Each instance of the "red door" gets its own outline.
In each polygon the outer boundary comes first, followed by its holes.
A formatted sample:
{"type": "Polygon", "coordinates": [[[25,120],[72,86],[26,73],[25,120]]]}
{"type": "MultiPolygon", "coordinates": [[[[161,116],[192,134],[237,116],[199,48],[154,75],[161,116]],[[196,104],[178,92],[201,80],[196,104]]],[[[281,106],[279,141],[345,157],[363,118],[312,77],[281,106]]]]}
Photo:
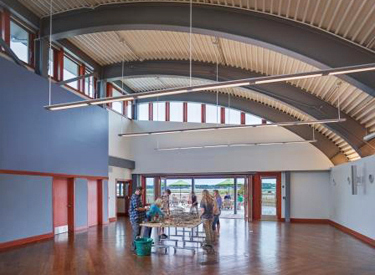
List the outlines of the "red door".
{"type": "Polygon", "coordinates": [[[88,183],[88,227],[98,225],[98,185],[96,180],[89,180],[88,183]]]}
{"type": "Polygon", "coordinates": [[[252,214],[253,220],[260,220],[261,218],[261,195],[262,197],[261,190],[261,178],[259,173],[257,173],[253,178],[252,194],[253,198],[252,203],[253,201],[252,214]]]}
{"type": "Polygon", "coordinates": [[[68,198],[68,179],[64,178],[53,178],[53,220],[54,230],[55,234],[63,233],[68,231],[68,203],[69,205],[68,198]]]}
{"type": "Polygon", "coordinates": [[[252,204],[253,210],[252,208],[253,214],[253,220],[260,220],[262,217],[262,177],[269,177],[276,178],[276,218],[281,221],[281,172],[260,172],[262,173],[257,173],[253,178],[253,190],[252,188],[253,194],[253,206],[252,204]]]}
{"type": "Polygon", "coordinates": [[[125,216],[129,216],[129,206],[130,200],[132,193],[132,182],[131,180],[124,183],[124,191],[125,209],[125,216]]]}

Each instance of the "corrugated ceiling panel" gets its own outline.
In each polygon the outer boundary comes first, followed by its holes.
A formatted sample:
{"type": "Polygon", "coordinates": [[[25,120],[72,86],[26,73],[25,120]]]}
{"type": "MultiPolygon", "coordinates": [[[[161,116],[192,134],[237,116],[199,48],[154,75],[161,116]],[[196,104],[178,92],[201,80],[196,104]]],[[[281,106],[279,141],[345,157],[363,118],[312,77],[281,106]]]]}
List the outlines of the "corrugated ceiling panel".
{"type": "MultiPolygon", "coordinates": [[[[194,3],[209,5],[223,6],[232,8],[236,8],[264,13],[307,24],[325,31],[338,35],[343,38],[371,49],[375,49],[375,43],[374,39],[375,35],[375,0],[209,0],[205,1],[197,0],[193,0],[194,3]]],[[[120,3],[146,2],[142,0],[66,0],[62,1],[54,1],[53,6],[54,13],[59,13],[80,8],[88,7],[92,8],[103,4],[120,3]]],[[[49,15],[50,5],[50,0],[18,0],[23,4],[41,17],[49,15]]],[[[189,0],[172,1],[160,0],[148,0],[147,2],[181,2],[189,3],[189,0]]]]}
{"type": "MultiPolygon", "coordinates": [[[[116,32],[96,33],[74,37],[70,40],[102,65],[107,65],[123,61],[146,60],[154,60],[158,59],[165,60],[186,60],[190,59],[189,50],[189,35],[184,33],[161,31],[120,31],[116,32]]],[[[267,49],[231,40],[202,35],[192,35],[192,59],[198,61],[216,63],[218,59],[220,64],[257,72],[266,75],[285,74],[316,70],[317,68],[297,60],[267,49]]],[[[333,76],[326,76],[311,79],[292,81],[291,83],[328,102],[334,106],[338,106],[339,100],[342,111],[350,115],[355,110],[359,109],[362,111],[352,116],[365,125],[373,125],[368,116],[367,110],[374,110],[375,104],[373,97],[333,76]]]]}

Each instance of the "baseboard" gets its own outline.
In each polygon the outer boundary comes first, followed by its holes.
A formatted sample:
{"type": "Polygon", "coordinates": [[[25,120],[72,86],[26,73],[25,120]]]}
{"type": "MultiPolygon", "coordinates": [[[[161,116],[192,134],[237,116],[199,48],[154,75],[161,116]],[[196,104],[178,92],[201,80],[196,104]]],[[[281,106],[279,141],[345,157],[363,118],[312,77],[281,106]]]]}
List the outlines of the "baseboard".
{"type": "Polygon", "coordinates": [[[11,248],[27,244],[55,237],[53,233],[47,233],[49,234],[45,234],[31,237],[25,238],[3,243],[0,243],[0,250],[4,249],[11,248]]]}
{"type": "MultiPolygon", "coordinates": [[[[301,223],[318,224],[328,224],[329,222],[329,220],[327,219],[314,219],[296,218],[291,218],[290,221],[292,223],[301,223]]],[[[285,222],[285,218],[281,218],[280,221],[285,222]]]]}
{"type": "Polygon", "coordinates": [[[109,218],[109,222],[111,223],[112,222],[116,222],[117,221],[117,217],[111,217],[113,218],[109,218]]]}
{"type": "Polygon", "coordinates": [[[375,240],[370,238],[355,231],[349,228],[335,222],[331,220],[329,220],[329,224],[341,231],[354,237],[369,245],[373,247],[375,247],[375,240]]]}
{"type": "Polygon", "coordinates": [[[117,216],[126,216],[126,213],[119,213],[121,212],[117,213],[117,216]]]}
{"type": "Polygon", "coordinates": [[[82,226],[80,227],[76,227],[74,228],[74,232],[78,232],[81,231],[89,229],[88,228],[88,226],[82,226]]]}

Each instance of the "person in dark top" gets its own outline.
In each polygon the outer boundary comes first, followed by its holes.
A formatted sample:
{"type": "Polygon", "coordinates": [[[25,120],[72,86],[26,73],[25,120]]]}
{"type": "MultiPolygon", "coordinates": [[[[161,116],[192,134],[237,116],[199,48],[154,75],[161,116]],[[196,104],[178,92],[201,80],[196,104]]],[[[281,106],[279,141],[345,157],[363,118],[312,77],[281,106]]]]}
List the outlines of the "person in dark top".
{"type": "Polygon", "coordinates": [[[195,213],[198,214],[198,203],[197,198],[194,192],[191,192],[191,196],[190,200],[191,204],[190,213],[194,213],[193,212],[195,208],[195,213]]]}
{"type": "Polygon", "coordinates": [[[203,222],[204,232],[205,230],[206,239],[205,241],[207,246],[212,246],[214,239],[212,228],[213,215],[214,209],[214,200],[207,190],[203,190],[202,195],[202,199],[200,205],[201,212],[201,216],[200,216],[203,222]]]}
{"type": "Polygon", "coordinates": [[[224,200],[231,200],[231,197],[229,193],[227,192],[225,196],[224,195],[224,200]]]}
{"type": "Polygon", "coordinates": [[[140,187],[137,187],[135,192],[132,196],[130,202],[129,211],[129,215],[132,228],[132,237],[133,241],[132,245],[132,249],[135,250],[135,242],[134,242],[136,239],[140,234],[141,229],[140,224],[144,221],[147,208],[143,207],[142,200],[141,198],[143,193],[143,188],[139,186],[140,187]]]}

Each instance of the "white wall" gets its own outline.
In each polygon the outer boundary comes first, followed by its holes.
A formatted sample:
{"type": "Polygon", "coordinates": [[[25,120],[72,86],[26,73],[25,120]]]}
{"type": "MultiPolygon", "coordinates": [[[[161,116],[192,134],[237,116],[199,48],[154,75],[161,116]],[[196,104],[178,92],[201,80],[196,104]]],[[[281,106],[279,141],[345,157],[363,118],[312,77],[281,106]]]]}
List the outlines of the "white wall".
{"type": "MultiPolygon", "coordinates": [[[[156,148],[206,145],[236,143],[273,142],[302,140],[299,136],[281,127],[268,127],[264,128],[254,128],[231,130],[221,130],[192,133],[185,133],[162,135],[156,135],[133,138],[124,138],[130,140],[132,155],[136,163],[135,173],[139,174],[146,173],[189,173],[265,171],[308,170],[328,170],[332,165],[329,159],[320,151],[311,144],[298,144],[263,146],[218,148],[171,151],[157,151],[156,148]]],[[[202,124],[162,122],[134,121],[128,131],[141,131],[165,130],[198,127],[202,124]]]]}
{"type": "MultiPolygon", "coordinates": [[[[127,159],[133,160],[132,153],[130,149],[130,143],[128,139],[119,137],[118,134],[126,131],[130,131],[131,126],[132,122],[128,119],[108,109],[109,115],[109,155],[112,156],[127,159]]],[[[109,166],[109,179],[108,183],[109,193],[109,218],[116,217],[116,207],[117,202],[116,197],[116,180],[119,179],[126,180],[131,179],[132,170],[123,168],[109,166]]]]}
{"type": "Polygon", "coordinates": [[[330,181],[330,196],[331,202],[330,219],[333,221],[351,229],[370,238],[375,239],[375,183],[370,184],[369,177],[370,173],[375,177],[375,156],[370,156],[354,162],[340,165],[333,168],[332,167],[330,181]],[[364,186],[358,187],[358,195],[351,195],[351,185],[349,184],[351,176],[351,165],[357,165],[358,175],[364,178],[364,186]]]}
{"type": "Polygon", "coordinates": [[[132,121],[120,115],[109,109],[109,154],[111,156],[132,160],[133,158],[132,152],[130,149],[130,143],[128,139],[117,136],[122,132],[131,131],[132,121]]]}
{"type": "Polygon", "coordinates": [[[116,197],[116,180],[119,179],[126,180],[131,179],[131,170],[129,169],[114,167],[110,166],[109,169],[109,179],[108,183],[109,189],[109,218],[116,217],[116,206],[117,202],[116,197]]]}
{"type": "Polygon", "coordinates": [[[291,218],[318,219],[329,219],[329,187],[330,171],[322,171],[320,172],[291,172],[291,218]]]}

